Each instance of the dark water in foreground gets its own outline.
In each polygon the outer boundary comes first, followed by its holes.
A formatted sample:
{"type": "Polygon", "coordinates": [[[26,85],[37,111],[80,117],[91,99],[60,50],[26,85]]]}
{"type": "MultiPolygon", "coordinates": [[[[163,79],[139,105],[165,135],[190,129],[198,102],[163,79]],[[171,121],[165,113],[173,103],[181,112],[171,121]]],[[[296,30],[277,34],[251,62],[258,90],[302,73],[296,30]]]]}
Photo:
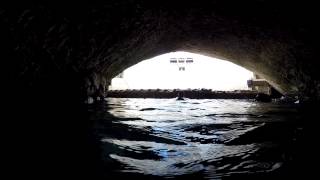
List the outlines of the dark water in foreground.
{"type": "Polygon", "coordinates": [[[238,178],[267,179],[277,177],[287,177],[299,168],[297,154],[301,146],[298,141],[303,128],[298,124],[299,114],[296,106],[276,103],[258,103],[251,100],[225,100],[205,99],[201,100],[189,99],[180,102],[173,99],[126,99],[108,98],[106,104],[100,105],[90,105],[91,117],[96,135],[100,137],[102,152],[103,166],[102,170],[106,177],[122,177],[145,179],[177,178],[186,179],[227,179],[238,178]]]}

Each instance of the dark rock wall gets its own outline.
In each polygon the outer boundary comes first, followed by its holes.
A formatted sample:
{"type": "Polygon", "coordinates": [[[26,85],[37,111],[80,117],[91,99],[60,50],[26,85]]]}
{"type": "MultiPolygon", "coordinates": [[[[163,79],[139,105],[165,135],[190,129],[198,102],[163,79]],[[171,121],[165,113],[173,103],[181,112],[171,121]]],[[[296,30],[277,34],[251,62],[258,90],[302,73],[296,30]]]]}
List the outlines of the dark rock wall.
{"type": "Polygon", "coordinates": [[[160,54],[178,50],[198,53],[228,60],[245,67],[267,79],[279,90],[284,93],[293,94],[299,93],[306,98],[319,97],[319,82],[316,55],[317,50],[316,41],[317,37],[316,18],[316,11],[311,4],[290,3],[273,1],[252,1],[240,2],[228,1],[170,2],[165,1],[157,2],[131,1],[111,1],[103,3],[96,3],[58,4],[42,4],[38,3],[6,6],[1,10],[1,30],[5,40],[6,52],[11,52],[13,74],[22,84],[30,85],[56,74],[71,73],[83,80],[83,85],[87,90],[88,95],[92,94],[93,87],[96,91],[101,86],[105,87],[116,74],[140,61],[160,54]]]}

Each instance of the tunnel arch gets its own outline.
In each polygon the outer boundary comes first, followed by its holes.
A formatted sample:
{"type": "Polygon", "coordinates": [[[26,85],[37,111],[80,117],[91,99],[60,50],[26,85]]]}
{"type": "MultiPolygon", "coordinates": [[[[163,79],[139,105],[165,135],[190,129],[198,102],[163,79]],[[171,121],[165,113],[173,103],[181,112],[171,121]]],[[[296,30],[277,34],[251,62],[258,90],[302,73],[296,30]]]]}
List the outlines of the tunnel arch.
{"type": "MultiPolygon", "coordinates": [[[[267,73],[271,71],[270,69],[264,70],[265,67],[261,66],[258,62],[254,61],[253,65],[251,61],[247,62],[247,60],[244,62],[239,61],[238,59],[234,59],[230,60],[220,56],[219,59],[222,60],[228,61],[240,66],[253,72],[261,77],[265,78],[268,82],[280,92],[285,95],[296,95],[298,90],[295,86],[290,84],[290,82],[289,82],[284,79],[278,78],[276,73],[271,75],[267,73]],[[257,69],[255,68],[257,67],[261,68],[257,69]],[[264,69],[261,72],[261,70],[259,69],[264,69]]],[[[110,84],[111,79],[126,69],[138,63],[147,59],[162,55],[163,54],[156,54],[152,56],[146,56],[145,58],[137,59],[132,60],[130,63],[125,63],[118,67],[114,67],[117,69],[115,69],[110,68],[104,73],[108,75],[105,76],[109,84],[110,84]]],[[[205,55],[209,57],[216,58],[217,58],[216,54],[212,55],[212,51],[208,52],[209,51],[195,50],[197,51],[192,51],[193,53],[201,55],[205,55]]],[[[183,52],[190,52],[191,50],[187,51],[183,50],[183,52]]],[[[174,51],[176,52],[180,52],[180,50],[178,51],[174,51]]],[[[166,53],[171,53],[172,51],[168,52],[166,53]]]]}
{"type": "Polygon", "coordinates": [[[11,60],[9,67],[16,70],[12,74],[22,86],[16,88],[25,88],[27,84],[36,86],[36,89],[57,77],[77,78],[79,82],[76,86],[87,94],[94,93],[101,86],[105,88],[113,76],[126,68],[146,59],[169,52],[184,51],[195,53],[227,60],[244,67],[258,74],[268,80],[277,89],[281,92],[288,95],[297,95],[306,99],[312,98],[318,100],[320,96],[320,82],[317,68],[319,64],[317,60],[317,30],[314,26],[316,19],[313,3],[303,4],[290,2],[290,9],[286,8],[289,2],[251,0],[244,2],[202,0],[198,2],[167,1],[145,2],[137,0],[130,1],[111,1],[107,3],[98,2],[94,3],[79,3],[76,8],[73,4],[44,4],[38,3],[22,4],[18,9],[13,5],[3,6],[0,12],[2,28],[5,55],[11,60]]]}

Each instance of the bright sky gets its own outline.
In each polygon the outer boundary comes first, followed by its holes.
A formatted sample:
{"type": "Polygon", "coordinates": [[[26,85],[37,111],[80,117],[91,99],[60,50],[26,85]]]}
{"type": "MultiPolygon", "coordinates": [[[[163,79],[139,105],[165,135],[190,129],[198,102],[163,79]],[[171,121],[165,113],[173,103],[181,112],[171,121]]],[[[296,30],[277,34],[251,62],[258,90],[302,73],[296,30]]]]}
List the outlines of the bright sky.
{"type": "Polygon", "coordinates": [[[226,61],[197,54],[185,52],[174,52],[161,55],[141,62],[125,70],[123,74],[123,78],[114,78],[112,81],[112,85],[109,89],[176,89],[174,88],[185,89],[189,88],[194,89],[203,88],[217,90],[225,90],[248,89],[247,84],[247,80],[253,77],[253,73],[243,68],[228,61],[226,61]],[[170,58],[193,58],[193,63],[170,63],[170,58]],[[179,67],[185,67],[185,71],[179,71],[179,67]]]}

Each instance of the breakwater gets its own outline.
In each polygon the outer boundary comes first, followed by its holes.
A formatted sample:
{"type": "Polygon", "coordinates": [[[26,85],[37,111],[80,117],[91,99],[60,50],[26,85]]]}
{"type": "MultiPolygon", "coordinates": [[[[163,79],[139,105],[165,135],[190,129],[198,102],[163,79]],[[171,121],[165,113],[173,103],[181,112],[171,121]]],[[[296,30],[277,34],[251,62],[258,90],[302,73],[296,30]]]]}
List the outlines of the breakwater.
{"type": "Polygon", "coordinates": [[[179,96],[177,95],[181,92],[183,97],[193,99],[254,99],[258,93],[259,92],[249,90],[245,90],[225,91],[214,91],[206,89],[202,89],[178,90],[180,89],[168,90],[152,89],[144,90],[142,89],[138,90],[132,89],[134,90],[112,90],[108,91],[107,97],[122,98],[174,98],[179,96]]]}

